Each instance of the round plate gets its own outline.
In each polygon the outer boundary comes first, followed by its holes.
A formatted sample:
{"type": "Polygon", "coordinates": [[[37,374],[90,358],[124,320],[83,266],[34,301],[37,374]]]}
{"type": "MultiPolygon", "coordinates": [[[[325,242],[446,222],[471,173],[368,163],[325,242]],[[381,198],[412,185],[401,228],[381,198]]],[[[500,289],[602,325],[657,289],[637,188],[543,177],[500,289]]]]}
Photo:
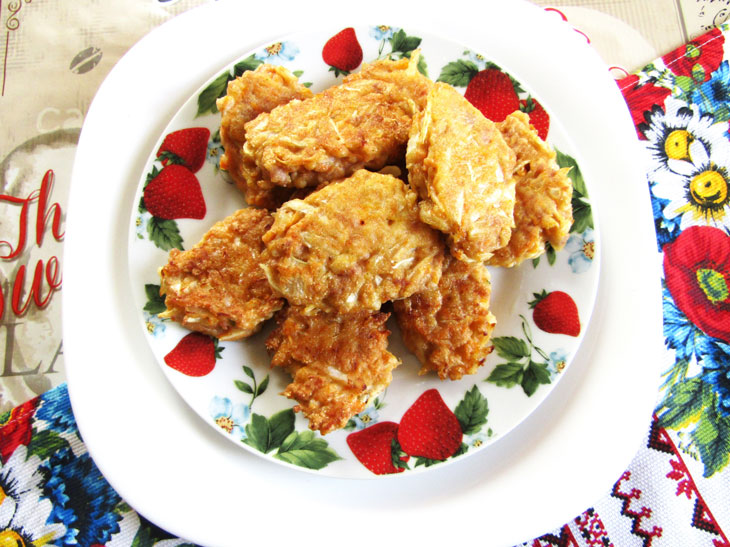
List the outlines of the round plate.
{"type": "MultiPolygon", "coordinates": [[[[437,460],[404,453],[399,457],[398,472],[430,470],[484,449],[510,431],[538,407],[565,372],[577,350],[592,312],[598,282],[599,240],[586,187],[567,135],[554,118],[550,120],[549,141],[557,148],[560,165],[569,169],[575,187],[573,227],[565,250],[550,253],[514,268],[492,268],[493,288],[490,306],[498,321],[492,338],[496,348],[479,372],[456,381],[440,381],[437,375],[419,376],[419,361],[403,347],[395,321],[391,320],[390,351],[402,360],[389,387],[341,430],[323,436],[307,433],[306,419],[292,411],[294,402],[280,395],[292,378],[281,369],[271,369],[264,342],[270,325],[260,334],[239,342],[207,341],[208,353],[216,362],[212,370],[178,370],[167,365],[167,356],[189,348],[190,331],[156,316],[165,307],[159,295],[159,268],[166,263],[169,248],[190,249],[212,225],[245,205],[241,195],[219,169],[222,149],[218,132],[220,121],[213,99],[224,93],[225,83],[244,68],[250,70],[264,62],[284,65],[317,92],[342,81],[323,60],[323,45],[341,29],[300,32],[265,44],[212,75],[173,118],[153,148],[142,175],[131,215],[128,258],[137,314],[158,364],[181,396],[213,428],[238,445],[281,464],[337,477],[370,478],[377,476],[352,455],[347,440],[370,425],[386,421],[399,423],[403,415],[426,390],[437,390],[447,407],[457,416],[461,429],[440,432],[445,436],[460,435],[460,445],[449,457],[437,460]],[[202,141],[198,148],[208,151],[206,164],[187,177],[201,188],[206,211],[203,219],[163,219],[152,216],[144,205],[144,190],[165,171],[166,155],[157,153],[170,134],[196,133],[202,127],[211,134],[206,146],[202,141]],[[535,325],[531,307],[547,318],[535,325]],[[571,303],[575,305],[577,317],[564,310],[571,303]],[[278,434],[271,439],[266,431],[276,428],[278,434]]],[[[419,47],[424,73],[464,89],[476,72],[493,65],[486,53],[470,51],[465,45],[413,30],[384,25],[360,26],[353,28],[366,62],[387,58],[397,60],[419,47]]],[[[541,100],[523,84],[516,83],[523,101],[541,100]]]]}
{"type": "MultiPolygon", "coordinates": [[[[287,520],[287,535],[297,531],[297,543],[312,544],[360,534],[352,528],[360,518],[388,531],[389,540],[468,541],[476,533],[470,522],[486,523],[477,530],[493,545],[512,544],[540,534],[582,512],[619,477],[647,427],[659,377],[654,354],[661,348],[659,275],[648,200],[633,129],[624,103],[600,58],[568,27],[526,2],[485,2],[476,10],[468,3],[455,2],[436,24],[426,7],[372,2],[367,15],[338,3],[323,3],[315,19],[305,5],[292,2],[277,3],[276,18],[263,6],[223,1],[188,12],[155,30],[127,53],[105,80],[87,115],[74,168],[66,235],[64,286],[64,342],[69,390],[80,431],[101,471],[132,507],[170,532],[202,544],[236,544],[238,538],[269,540],[281,532],[280,518],[287,520]],[[434,465],[428,473],[405,472],[377,481],[357,481],[316,475],[279,465],[241,449],[196,415],[167,380],[140,326],[139,287],[129,283],[127,254],[129,213],[137,204],[138,181],[149,165],[149,156],[175,114],[213,73],[277,38],[305,29],[323,36],[367,19],[366,29],[384,22],[428,36],[446,36],[502,66],[537,95],[562,126],[601,214],[601,279],[594,313],[571,366],[541,405],[508,436],[497,430],[499,441],[454,465],[434,465]],[[314,526],[312,514],[326,521],[314,526]],[[286,513],[273,509],[286,502],[286,513]],[[442,526],[451,519],[459,526],[442,526]]],[[[519,389],[500,388],[500,393],[519,393],[519,389]]],[[[396,385],[385,396],[389,405],[396,385]]]]}

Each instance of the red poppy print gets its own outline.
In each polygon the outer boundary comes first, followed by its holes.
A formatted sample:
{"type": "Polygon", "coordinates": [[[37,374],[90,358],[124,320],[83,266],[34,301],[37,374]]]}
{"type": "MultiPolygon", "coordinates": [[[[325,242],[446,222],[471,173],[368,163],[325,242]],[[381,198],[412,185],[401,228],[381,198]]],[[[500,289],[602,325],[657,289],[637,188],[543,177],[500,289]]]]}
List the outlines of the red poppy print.
{"type": "Polygon", "coordinates": [[[676,240],[664,246],[664,269],[667,286],[676,304],[692,323],[708,335],[730,343],[730,236],[720,229],[706,226],[692,226],[683,231],[676,240]]]}
{"type": "Polygon", "coordinates": [[[637,129],[637,133],[640,139],[646,139],[639,127],[640,124],[645,123],[645,113],[649,111],[656,105],[662,106],[667,97],[671,94],[671,90],[663,87],[659,87],[655,85],[650,81],[640,85],[638,75],[631,75],[622,79],[617,82],[631,113],[633,123],[637,129]]]}
{"type": "Polygon", "coordinates": [[[715,71],[723,60],[724,48],[724,34],[716,28],[663,56],[662,59],[667,67],[678,76],[690,77],[697,82],[702,83],[710,79],[711,73],[715,71]]]}
{"type": "Polygon", "coordinates": [[[38,402],[37,397],[10,410],[9,420],[5,423],[0,423],[0,459],[3,463],[7,461],[19,445],[28,445],[32,436],[32,421],[38,402]]]}

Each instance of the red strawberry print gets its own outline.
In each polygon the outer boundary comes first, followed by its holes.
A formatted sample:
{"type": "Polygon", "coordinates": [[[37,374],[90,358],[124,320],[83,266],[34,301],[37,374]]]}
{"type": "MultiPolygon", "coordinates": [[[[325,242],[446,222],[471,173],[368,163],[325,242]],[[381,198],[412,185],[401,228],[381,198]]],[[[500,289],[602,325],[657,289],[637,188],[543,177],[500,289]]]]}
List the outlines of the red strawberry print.
{"type": "Polygon", "coordinates": [[[561,291],[555,291],[548,293],[544,290],[540,293],[534,293],[535,300],[529,303],[533,311],[533,319],[538,328],[549,333],[562,334],[577,337],[581,330],[577,306],[571,296],[561,291]]]}
{"type": "Polygon", "coordinates": [[[144,205],[153,216],[165,219],[177,219],[182,218],[203,219],[206,213],[206,207],[199,181],[189,169],[181,165],[169,164],[162,169],[147,185],[143,192],[144,205]]]}
{"type": "Polygon", "coordinates": [[[508,75],[496,68],[488,68],[475,74],[469,82],[464,94],[465,98],[489,119],[495,122],[501,122],[510,114],[519,109],[520,102],[513,83],[508,75]]]}
{"type": "Polygon", "coordinates": [[[347,73],[353,70],[359,66],[363,59],[363,51],[353,28],[349,27],[344,29],[330,38],[325,44],[322,51],[322,57],[325,63],[331,67],[338,75],[340,72],[347,73]]]}
{"type": "Polygon", "coordinates": [[[183,165],[193,172],[197,172],[202,166],[205,160],[207,153],[207,148],[210,132],[207,128],[201,127],[193,127],[172,132],[165,137],[157,153],[157,158],[161,160],[164,166],[171,163],[183,165]]]}
{"type": "Polygon", "coordinates": [[[433,460],[445,460],[454,454],[461,445],[463,435],[461,426],[455,414],[447,407],[437,389],[431,389],[424,392],[403,415],[398,430],[398,441],[403,451],[410,456],[427,458],[433,460]]]}
{"type": "Polygon", "coordinates": [[[397,473],[404,471],[403,460],[396,455],[394,459],[394,444],[399,427],[395,422],[386,421],[377,423],[347,436],[346,441],[353,454],[364,466],[374,473],[379,475],[397,473]]]}
{"type": "Polygon", "coordinates": [[[219,356],[223,348],[219,347],[216,339],[202,333],[192,332],[183,337],[178,343],[164,358],[165,363],[172,368],[188,376],[195,377],[201,377],[207,375],[214,369],[216,360],[219,356]]]}
{"type": "Polygon", "coordinates": [[[535,99],[529,96],[528,98],[520,101],[520,110],[528,114],[531,124],[535,129],[542,140],[546,139],[549,131],[550,121],[549,116],[540,103],[535,99]]]}

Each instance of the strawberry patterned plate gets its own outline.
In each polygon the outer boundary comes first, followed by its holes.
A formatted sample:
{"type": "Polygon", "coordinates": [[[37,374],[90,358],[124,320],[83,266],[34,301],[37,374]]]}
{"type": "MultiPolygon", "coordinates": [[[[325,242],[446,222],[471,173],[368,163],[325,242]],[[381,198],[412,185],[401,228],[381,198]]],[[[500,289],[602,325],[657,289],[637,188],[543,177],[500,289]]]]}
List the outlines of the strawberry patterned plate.
{"type": "MultiPolygon", "coordinates": [[[[201,545],[276,544],[291,540],[302,546],[342,543],[370,546],[379,536],[391,544],[454,545],[474,542],[509,547],[563,525],[606,493],[633,457],[650,419],[661,372],[661,309],[660,264],[636,134],[625,103],[604,63],[569,24],[524,0],[453,0],[436,12],[426,3],[371,1],[366,4],[322,1],[314,12],[310,3],[281,0],[275,4],[218,0],[180,15],[149,33],[114,65],[87,112],[76,155],[66,225],[63,290],[64,352],[68,389],[79,430],[96,464],[120,496],[142,515],[169,532],[201,545]],[[142,181],[155,165],[154,155],[165,136],[178,129],[204,126],[215,136],[216,117],[194,117],[197,109],[178,111],[227,68],[291,34],[326,29],[310,40],[313,65],[301,63],[310,48],[303,45],[290,66],[318,87],[314,69],[335,79],[319,56],[325,40],[356,21],[370,24],[353,26],[366,56],[372,58],[370,28],[384,22],[422,40],[429,74],[438,79],[442,67],[460,59],[486,69],[486,60],[466,58],[463,51],[480,52],[508,72],[553,115],[548,137],[565,155],[575,158],[589,186],[590,204],[600,208],[600,246],[586,274],[573,273],[568,260],[574,251],[558,253],[551,267],[545,256],[535,269],[545,275],[537,282],[529,264],[516,276],[494,275],[495,307],[500,323],[496,336],[516,342],[494,355],[479,375],[450,385],[416,375],[414,359],[404,352],[395,329],[390,348],[404,358],[395,380],[367,421],[401,423],[406,412],[422,394],[436,388],[446,407],[458,417],[473,416],[476,433],[462,434],[463,445],[481,434],[481,448],[470,445],[464,454],[427,466],[408,458],[408,469],[367,481],[333,477],[375,476],[350,453],[346,440],[360,425],[322,439],[339,458],[312,472],[275,456],[283,444],[265,453],[233,436],[256,421],[261,426],[291,405],[276,394],[286,380],[270,369],[266,353],[244,354],[245,344],[225,344],[213,372],[201,378],[186,377],[164,364],[164,358],[186,334],[169,324],[154,338],[146,328],[147,284],[157,284],[156,271],[167,255],[135,227],[142,181]],[[571,364],[528,397],[519,381],[511,387],[486,381],[492,370],[526,352],[537,365],[571,342],[571,364]],[[582,338],[542,332],[535,323],[529,305],[542,292],[566,291],[577,304],[582,338]],[[600,281],[592,315],[590,302],[574,292],[581,280],[597,275],[600,262],[600,281]],[[446,39],[444,52],[428,50],[432,35],[452,37],[463,49],[446,39]],[[226,397],[230,402],[231,434],[215,422],[229,413],[226,397]],[[229,375],[209,389],[196,386],[221,374],[229,375]]],[[[176,221],[186,247],[195,242],[217,215],[243,203],[209,161],[197,173],[208,212],[204,219],[176,221]]],[[[292,440],[307,432],[304,424],[295,420],[292,440]]],[[[392,51],[386,38],[382,54],[392,51]]],[[[250,342],[257,348],[264,335],[250,342]]]]}
{"type": "Polygon", "coordinates": [[[373,478],[380,475],[429,471],[483,450],[510,433],[528,414],[535,412],[569,367],[592,313],[599,275],[599,238],[589,189],[568,136],[534,91],[515,74],[509,74],[483,51],[473,50],[463,44],[414,29],[383,24],[299,32],[268,41],[212,75],[175,114],[152,148],[140,181],[131,220],[128,253],[136,310],[147,340],[162,370],[183,399],[216,431],[236,445],[278,463],[322,475],[355,478],[373,478]],[[156,315],[165,309],[159,290],[158,268],[165,264],[170,248],[189,249],[216,222],[246,204],[219,164],[222,151],[219,133],[220,116],[215,104],[231,79],[266,62],[285,66],[315,92],[331,86],[369,60],[407,58],[418,47],[422,54],[418,69],[432,79],[453,85],[487,116],[498,122],[515,109],[526,111],[538,132],[556,148],[558,164],[571,170],[574,221],[566,247],[510,269],[493,268],[492,310],[498,320],[493,339],[495,349],[478,373],[456,381],[440,381],[436,375],[418,376],[419,362],[402,344],[397,326],[391,317],[389,350],[402,360],[391,385],[341,430],[323,436],[308,429],[306,420],[292,409],[294,403],[280,394],[291,379],[282,369],[272,369],[264,343],[271,326],[243,341],[225,342],[187,330],[156,315]]]}

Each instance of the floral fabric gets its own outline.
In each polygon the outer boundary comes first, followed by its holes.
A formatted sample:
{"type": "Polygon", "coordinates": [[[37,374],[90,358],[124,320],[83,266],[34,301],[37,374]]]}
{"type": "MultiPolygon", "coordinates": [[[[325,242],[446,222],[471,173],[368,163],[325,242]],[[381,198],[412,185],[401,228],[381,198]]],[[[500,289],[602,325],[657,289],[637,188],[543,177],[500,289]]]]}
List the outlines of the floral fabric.
{"type": "Polygon", "coordinates": [[[80,436],[72,412],[65,383],[17,407],[0,417],[0,544],[24,546],[62,545],[87,546],[148,546],[165,540],[165,545],[181,545],[186,543],[171,536],[135,513],[108,484],[90,457],[80,436]]]}
{"type": "MultiPolygon", "coordinates": [[[[641,449],[631,464],[604,497],[562,527],[524,544],[531,546],[654,546],[699,545],[730,547],[726,531],[730,526],[730,467],[730,253],[730,54],[726,45],[729,27],[719,27],[656,60],[644,69],[618,82],[630,110],[645,157],[647,189],[651,194],[658,252],[663,262],[663,301],[666,369],[654,416],[641,449]]],[[[138,516],[104,480],[80,439],[64,384],[0,416],[0,542],[16,545],[175,545],[186,544],[138,516]]],[[[580,251],[593,232],[587,232],[570,244],[573,268],[583,268],[585,260],[580,251]]],[[[231,418],[234,430],[240,409],[233,408],[227,400],[212,402],[210,411],[231,418]]]]}
{"type": "Polygon", "coordinates": [[[725,52],[727,26],[716,29],[663,57],[620,84],[630,106],[647,162],[647,179],[652,200],[659,252],[663,252],[664,334],[671,365],[666,371],[657,415],[659,426],[681,433],[685,439],[684,452],[702,462],[704,476],[710,477],[726,469],[730,455],[730,145],[728,121],[730,117],[730,63],[725,52]]]}

